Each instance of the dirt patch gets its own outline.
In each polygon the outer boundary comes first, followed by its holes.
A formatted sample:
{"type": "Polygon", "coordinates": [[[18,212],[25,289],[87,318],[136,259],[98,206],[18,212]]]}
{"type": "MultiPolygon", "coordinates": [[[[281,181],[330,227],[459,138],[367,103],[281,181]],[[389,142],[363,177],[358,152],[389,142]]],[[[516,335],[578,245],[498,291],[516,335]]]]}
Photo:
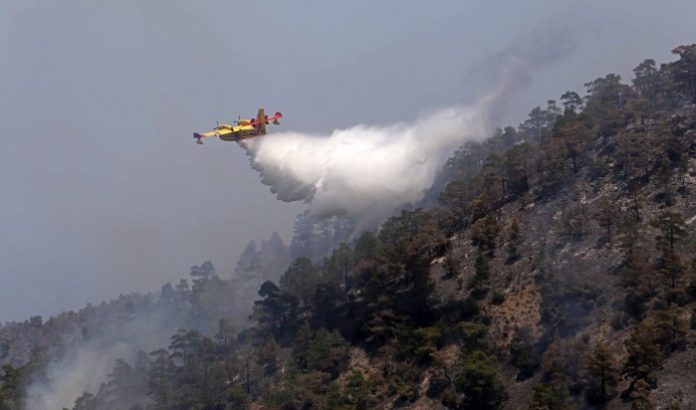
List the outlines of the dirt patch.
{"type": "Polygon", "coordinates": [[[663,369],[654,374],[658,380],[656,389],[652,392],[658,409],[668,409],[672,405],[677,405],[679,409],[696,409],[696,349],[693,348],[673,355],[663,363],[663,369]]]}

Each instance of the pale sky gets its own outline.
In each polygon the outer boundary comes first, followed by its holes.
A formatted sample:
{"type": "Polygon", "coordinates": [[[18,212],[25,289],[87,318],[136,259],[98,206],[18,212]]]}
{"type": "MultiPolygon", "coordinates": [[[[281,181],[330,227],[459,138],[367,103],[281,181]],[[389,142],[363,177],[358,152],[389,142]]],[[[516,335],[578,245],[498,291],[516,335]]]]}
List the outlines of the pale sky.
{"type": "Polygon", "coordinates": [[[112,298],[123,292],[156,290],[164,283],[187,275],[190,266],[211,258],[222,276],[229,276],[246,241],[265,238],[277,230],[288,241],[294,218],[303,205],[278,202],[251,168],[237,144],[211,141],[202,146],[194,145],[191,133],[243,115],[253,115],[259,106],[286,114],[282,130],[323,132],[360,123],[378,124],[413,120],[419,113],[473,99],[468,71],[527,34],[551,28],[570,33],[576,46],[568,58],[535,72],[528,87],[512,98],[504,118],[515,126],[531,108],[570,89],[581,91],[584,82],[613,71],[630,80],[631,69],[646,57],[669,62],[673,46],[696,42],[696,1],[470,1],[406,2],[397,0],[336,2],[318,1],[149,1],[5,0],[0,7],[0,278],[0,321],[21,320],[33,314],[47,315],[112,298]]]}

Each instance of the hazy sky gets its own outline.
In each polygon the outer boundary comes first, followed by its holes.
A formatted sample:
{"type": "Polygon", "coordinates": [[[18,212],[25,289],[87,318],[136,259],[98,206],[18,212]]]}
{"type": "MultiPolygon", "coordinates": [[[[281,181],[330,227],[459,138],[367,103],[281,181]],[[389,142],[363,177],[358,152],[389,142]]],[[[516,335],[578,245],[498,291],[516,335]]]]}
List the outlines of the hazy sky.
{"type": "Polygon", "coordinates": [[[576,43],[571,56],[534,74],[528,88],[511,99],[506,121],[518,124],[530,108],[598,76],[615,71],[628,80],[632,68],[645,57],[668,61],[674,45],[696,42],[696,1],[441,1],[437,2],[371,1],[148,1],[4,0],[0,10],[0,321],[24,319],[32,314],[50,314],[117,296],[121,292],[158,289],[161,284],[187,275],[190,266],[211,258],[222,276],[228,276],[245,242],[279,232],[287,239],[300,205],[278,202],[261,183],[237,144],[211,141],[202,146],[193,145],[192,132],[241,115],[253,114],[259,106],[286,114],[282,129],[322,132],[363,122],[373,124],[414,119],[419,113],[473,98],[466,72],[530,32],[567,33],[576,43]]]}

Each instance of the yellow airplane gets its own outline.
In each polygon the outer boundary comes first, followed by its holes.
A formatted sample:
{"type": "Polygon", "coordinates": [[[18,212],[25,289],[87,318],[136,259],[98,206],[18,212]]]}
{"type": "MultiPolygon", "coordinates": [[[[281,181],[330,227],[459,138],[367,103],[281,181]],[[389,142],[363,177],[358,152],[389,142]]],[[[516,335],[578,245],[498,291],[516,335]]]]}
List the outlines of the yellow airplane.
{"type": "Polygon", "coordinates": [[[271,123],[278,125],[279,119],[284,117],[280,111],[271,116],[265,115],[264,109],[260,108],[255,119],[240,119],[235,121],[236,125],[232,125],[224,123],[216,126],[213,130],[200,133],[197,132],[193,134],[197,144],[203,144],[203,139],[210,137],[217,137],[224,141],[238,141],[266,134],[266,125],[271,123]]]}

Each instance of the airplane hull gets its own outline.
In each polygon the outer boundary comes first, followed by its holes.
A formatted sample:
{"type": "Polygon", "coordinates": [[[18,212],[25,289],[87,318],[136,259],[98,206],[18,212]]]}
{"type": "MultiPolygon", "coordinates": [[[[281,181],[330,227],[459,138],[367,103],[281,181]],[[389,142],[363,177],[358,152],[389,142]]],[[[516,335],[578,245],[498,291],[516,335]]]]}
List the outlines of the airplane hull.
{"type": "Polygon", "coordinates": [[[219,139],[230,142],[233,141],[238,141],[246,139],[249,139],[260,135],[262,135],[256,132],[247,132],[241,131],[243,132],[229,133],[231,134],[221,135],[220,134],[219,139]]]}

